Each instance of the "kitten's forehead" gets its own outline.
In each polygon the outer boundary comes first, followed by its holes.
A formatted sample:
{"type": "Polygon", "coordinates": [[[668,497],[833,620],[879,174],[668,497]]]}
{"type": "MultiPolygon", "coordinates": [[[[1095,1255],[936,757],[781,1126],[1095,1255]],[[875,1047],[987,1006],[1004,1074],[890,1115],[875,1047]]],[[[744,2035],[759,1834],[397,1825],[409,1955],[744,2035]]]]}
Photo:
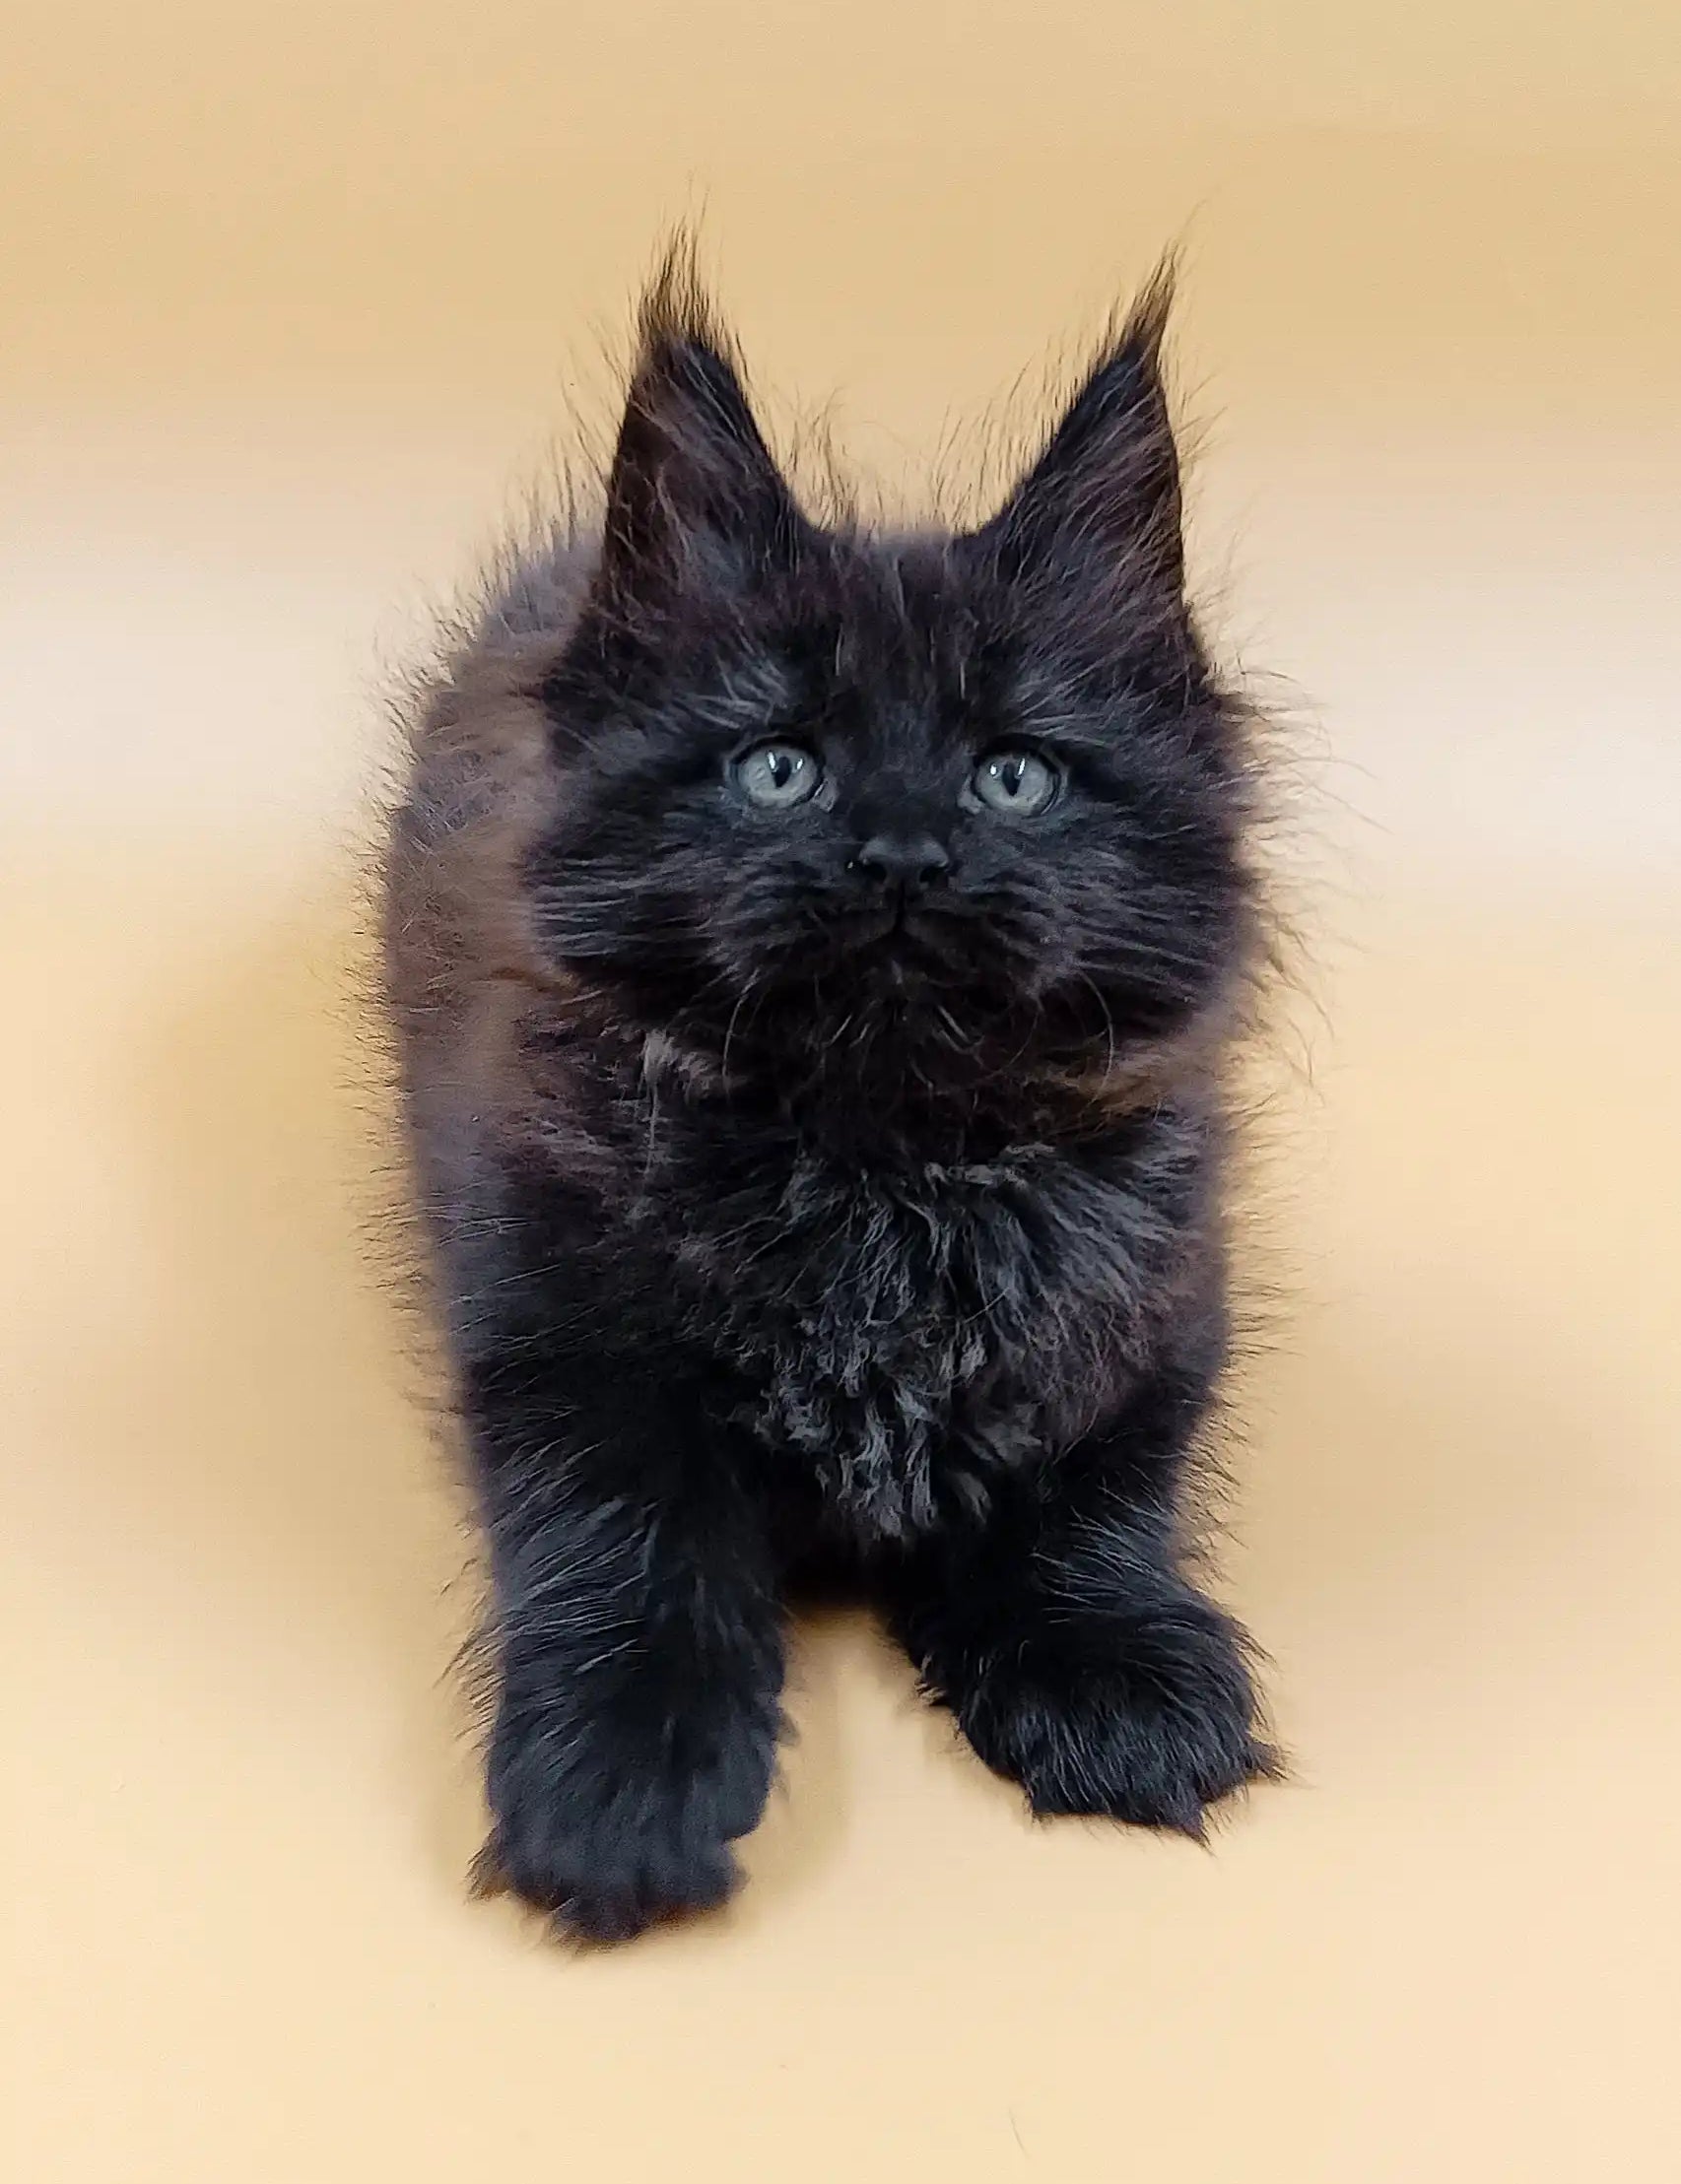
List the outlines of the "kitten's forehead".
{"type": "Polygon", "coordinates": [[[824,697],[841,713],[863,706],[878,717],[891,712],[931,732],[957,725],[956,712],[996,683],[1001,631],[988,626],[971,578],[951,540],[935,535],[847,541],[835,558],[825,619],[826,642],[816,649],[811,663],[825,685],[824,697]]]}

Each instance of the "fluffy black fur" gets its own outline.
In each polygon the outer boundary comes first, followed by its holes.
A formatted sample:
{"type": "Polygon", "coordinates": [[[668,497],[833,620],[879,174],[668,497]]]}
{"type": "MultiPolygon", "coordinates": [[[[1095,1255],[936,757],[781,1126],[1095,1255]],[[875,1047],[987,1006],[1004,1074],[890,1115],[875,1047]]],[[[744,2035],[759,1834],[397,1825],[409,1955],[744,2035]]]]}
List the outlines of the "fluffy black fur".
{"type": "Polygon", "coordinates": [[[491,1553],[499,1704],[489,1752],[489,1872],[573,1934],[609,1940],[724,1897],[773,1781],[786,1597],[805,1569],[843,1566],[878,1602],[929,1692],[1040,1814],[1088,1814],[1200,1833],[1206,1807],[1268,1768],[1243,1634],[1187,1575],[1189,1472],[1227,1356],[1224,1067],[1255,960],[1257,889],[1248,854],[1253,763],[1245,712],[1217,682],[1184,601],[1177,455],[1159,364],[1168,290],[1159,282],[1106,346],[1044,448],[994,518],[971,532],[886,537],[804,513],[760,436],[730,346],[678,257],[651,290],[600,525],[522,554],[427,691],[389,847],[386,954],[414,1156],[491,1553]],[[777,775],[816,789],[767,809],[777,775]]]}

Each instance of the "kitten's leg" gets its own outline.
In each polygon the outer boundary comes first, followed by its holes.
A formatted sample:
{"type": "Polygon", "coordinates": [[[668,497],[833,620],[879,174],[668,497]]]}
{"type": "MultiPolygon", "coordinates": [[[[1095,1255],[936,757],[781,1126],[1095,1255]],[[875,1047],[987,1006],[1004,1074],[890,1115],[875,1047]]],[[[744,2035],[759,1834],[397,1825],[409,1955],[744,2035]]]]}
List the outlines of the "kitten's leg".
{"type": "Polygon", "coordinates": [[[1257,1703],[1244,1631],[1182,1574],[1176,1550],[1175,1499],[1209,1390],[1199,1378],[1166,1370],[1137,1390],[1121,1416],[1038,1477],[1017,1480],[978,1532],[919,1550],[889,1582],[890,1616],[930,1695],[951,1709],[975,1752],[993,1770],[1021,1784],[1036,1815],[1095,1815],[1202,1835],[1205,1807],[1278,1764],[1257,1728],[1257,1703]]]}
{"type": "Polygon", "coordinates": [[[780,1610],[772,1558],[748,1474],[747,1452],[708,1415],[704,1393],[661,1375],[659,1360],[644,1354],[612,1361],[547,1352],[528,1336],[479,1359],[468,1372],[468,1395],[492,1548],[500,1694],[487,1770],[494,1824],[481,1869],[579,1937],[627,1939],[660,1918],[720,1903],[738,1878],[729,1845],[760,1820],[773,1771],[782,1667],[780,1610]]]}

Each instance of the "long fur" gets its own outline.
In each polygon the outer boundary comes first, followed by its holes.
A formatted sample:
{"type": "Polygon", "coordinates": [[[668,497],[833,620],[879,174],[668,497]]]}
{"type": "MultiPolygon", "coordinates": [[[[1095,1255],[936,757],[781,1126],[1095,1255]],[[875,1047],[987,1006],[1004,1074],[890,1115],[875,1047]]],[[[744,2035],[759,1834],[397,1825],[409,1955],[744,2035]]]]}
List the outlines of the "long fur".
{"type": "Polygon", "coordinates": [[[1040,1813],[1086,1813],[1200,1833],[1208,1806],[1269,1768],[1244,1637],[1189,1574],[1192,1471],[1227,1361],[1228,1069],[1264,930],[1251,846],[1258,767],[1246,709],[1218,682],[1185,601],[1177,455],[1161,370],[1166,280],[1110,334],[1058,427],[997,513],[973,532],[881,536],[801,509],[757,428],[734,350],[679,249],[651,286],[600,516],[513,557],[421,694],[385,865],[384,958],[416,1184],[491,1554],[498,1687],[485,1870],[577,1935],[610,1940],[724,1896],[774,1771],[784,1603],[803,1572],[840,1569],[878,1602],[931,1694],[1040,1813]],[[816,755],[823,792],[794,811],[756,810],[738,790],[741,753],[779,737],[816,755]],[[1062,785],[1042,816],[1002,816],[975,800],[974,766],[1000,747],[1043,754],[1062,785]],[[908,873],[891,884],[871,855],[886,841],[908,873]]]}

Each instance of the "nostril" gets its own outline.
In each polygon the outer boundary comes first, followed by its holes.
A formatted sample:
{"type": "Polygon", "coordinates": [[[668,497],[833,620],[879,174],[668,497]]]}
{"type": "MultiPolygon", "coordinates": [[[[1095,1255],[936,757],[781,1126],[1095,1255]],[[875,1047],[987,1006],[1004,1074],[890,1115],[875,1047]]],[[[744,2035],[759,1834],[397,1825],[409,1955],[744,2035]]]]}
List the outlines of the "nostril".
{"type": "Polygon", "coordinates": [[[921,855],[914,874],[924,886],[943,880],[951,868],[951,856],[942,844],[930,838],[920,844],[921,855]]]}
{"type": "Polygon", "coordinates": [[[943,878],[951,868],[950,852],[932,834],[903,837],[877,834],[862,844],[848,861],[851,870],[868,878],[905,884],[931,885],[943,878]]]}

